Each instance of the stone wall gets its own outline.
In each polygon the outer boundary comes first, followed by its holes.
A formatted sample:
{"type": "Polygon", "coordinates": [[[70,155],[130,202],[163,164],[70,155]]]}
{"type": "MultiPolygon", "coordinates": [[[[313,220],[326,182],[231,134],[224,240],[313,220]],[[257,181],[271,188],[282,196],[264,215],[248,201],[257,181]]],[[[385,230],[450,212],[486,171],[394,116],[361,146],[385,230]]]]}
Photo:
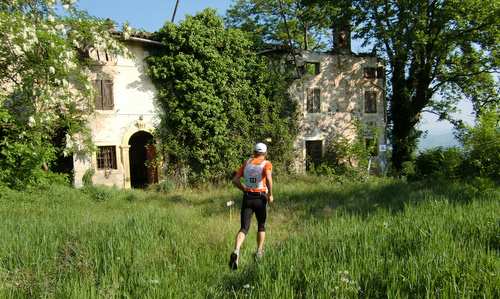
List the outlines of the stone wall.
{"type": "Polygon", "coordinates": [[[351,140],[355,137],[356,129],[354,120],[359,120],[366,125],[376,127],[379,133],[378,144],[386,144],[385,132],[386,124],[384,82],[383,78],[368,79],[364,77],[364,67],[371,67],[376,68],[382,66],[375,56],[363,56],[305,52],[298,60],[299,65],[306,62],[320,62],[320,73],[316,75],[305,75],[293,83],[289,90],[291,96],[298,102],[300,131],[295,143],[296,155],[295,169],[299,172],[305,171],[306,149],[306,141],[320,140],[323,144],[323,152],[329,140],[339,136],[343,136],[351,140]],[[307,91],[311,88],[320,88],[320,113],[307,113],[307,91]],[[365,91],[372,91],[376,93],[376,113],[365,113],[365,91]]]}

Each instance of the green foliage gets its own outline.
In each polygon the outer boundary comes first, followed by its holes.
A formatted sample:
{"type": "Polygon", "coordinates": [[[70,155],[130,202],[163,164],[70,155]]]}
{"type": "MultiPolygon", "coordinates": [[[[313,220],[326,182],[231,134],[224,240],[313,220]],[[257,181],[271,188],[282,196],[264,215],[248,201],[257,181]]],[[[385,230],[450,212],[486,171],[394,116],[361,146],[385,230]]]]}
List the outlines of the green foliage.
{"type": "Polygon", "coordinates": [[[289,44],[289,33],[293,46],[301,49],[318,50],[326,48],[326,43],[330,40],[328,37],[331,24],[328,19],[318,17],[323,13],[320,6],[310,4],[305,1],[285,0],[239,0],[234,2],[227,12],[226,17],[226,21],[230,28],[238,28],[248,33],[257,46],[262,48],[269,44],[289,44]],[[288,32],[283,20],[283,16],[287,19],[288,32]]]}
{"type": "Polygon", "coordinates": [[[464,154],[462,149],[454,147],[445,149],[440,147],[433,149],[429,149],[419,154],[415,161],[415,169],[414,174],[408,176],[413,179],[456,179],[461,177],[461,168],[464,161],[464,154]]]}
{"type": "Polygon", "coordinates": [[[89,129],[86,125],[86,118],[92,111],[92,89],[89,76],[90,68],[83,54],[92,47],[104,49],[113,54],[124,53],[124,49],[112,35],[113,23],[93,18],[73,6],[75,1],[65,0],[57,2],[63,6],[64,12],[57,9],[55,0],[17,0],[4,2],[0,4],[0,70],[0,180],[12,187],[22,187],[23,183],[29,185],[38,183],[43,175],[41,168],[50,169],[57,156],[66,156],[78,151],[82,151],[91,146],[89,129]],[[65,139],[61,144],[53,144],[53,137],[62,131],[65,139]]]}
{"type": "Polygon", "coordinates": [[[475,127],[466,129],[465,135],[462,137],[466,154],[466,159],[464,167],[464,176],[469,177],[479,176],[492,179],[500,184],[500,119],[498,111],[494,110],[489,110],[481,114],[475,127]]]}
{"type": "Polygon", "coordinates": [[[45,190],[17,191],[0,187],[0,255],[2,259],[0,270],[0,298],[315,298],[434,298],[498,298],[500,237],[498,233],[499,188],[482,191],[463,183],[406,183],[396,180],[373,180],[363,183],[333,183],[329,180],[316,177],[290,178],[282,177],[275,187],[275,203],[269,211],[264,258],[256,264],[253,258],[256,228],[254,223],[241,250],[240,269],[231,272],[226,265],[239,224],[234,207],[231,221],[225,203],[231,199],[240,202],[241,194],[231,186],[179,191],[168,194],[100,188],[102,196],[62,186],[52,186],[45,190]]]}
{"type": "Polygon", "coordinates": [[[365,126],[360,122],[354,122],[355,132],[355,136],[352,140],[343,136],[337,136],[327,142],[324,156],[325,164],[322,168],[327,167],[332,168],[334,173],[341,175],[350,173],[351,176],[358,176],[362,173],[366,173],[370,157],[376,152],[378,146],[377,142],[366,143],[365,137],[369,135],[372,140],[378,140],[379,133],[373,128],[369,128],[365,126]]]}
{"type": "Polygon", "coordinates": [[[88,169],[87,169],[82,177],[82,180],[83,186],[88,187],[92,186],[93,184],[93,177],[95,173],[95,170],[92,168],[88,169]]]}
{"type": "Polygon", "coordinates": [[[253,142],[269,140],[270,158],[278,165],[286,165],[291,155],[292,142],[295,136],[294,108],[285,93],[287,83],[279,72],[271,68],[271,64],[263,58],[256,56],[252,49],[253,44],[240,30],[225,29],[223,20],[217,16],[214,10],[206,10],[193,17],[188,17],[178,25],[169,22],[158,32],[157,37],[165,46],[162,50],[148,58],[149,73],[157,88],[160,107],[161,123],[157,131],[162,143],[164,153],[168,156],[171,168],[170,172],[181,176],[186,175],[189,182],[197,182],[225,178],[229,172],[239,166],[246,155],[250,154],[253,142]]]}

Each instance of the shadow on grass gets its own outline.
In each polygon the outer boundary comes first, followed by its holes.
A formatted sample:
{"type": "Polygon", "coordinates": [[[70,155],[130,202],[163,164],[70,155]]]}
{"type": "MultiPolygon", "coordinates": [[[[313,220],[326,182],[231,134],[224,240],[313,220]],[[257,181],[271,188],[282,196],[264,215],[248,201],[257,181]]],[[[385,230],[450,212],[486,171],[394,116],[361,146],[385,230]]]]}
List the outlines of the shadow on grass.
{"type": "MultiPolygon", "coordinates": [[[[470,202],[474,197],[483,196],[482,192],[469,185],[457,182],[443,181],[426,181],[409,183],[397,180],[376,180],[362,183],[338,184],[325,184],[323,180],[317,187],[310,185],[306,188],[291,188],[275,194],[276,201],[272,208],[279,212],[299,211],[309,217],[321,218],[331,216],[335,212],[339,212],[357,216],[366,217],[378,210],[384,210],[390,213],[397,213],[403,210],[405,205],[418,203],[429,200],[444,200],[457,204],[470,202]]],[[[203,216],[210,217],[229,212],[225,202],[235,201],[234,211],[238,212],[241,205],[241,195],[227,194],[222,194],[218,196],[207,196],[193,200],[177,195],[170,198],[175,202],[200,208],[203,216]]]]}

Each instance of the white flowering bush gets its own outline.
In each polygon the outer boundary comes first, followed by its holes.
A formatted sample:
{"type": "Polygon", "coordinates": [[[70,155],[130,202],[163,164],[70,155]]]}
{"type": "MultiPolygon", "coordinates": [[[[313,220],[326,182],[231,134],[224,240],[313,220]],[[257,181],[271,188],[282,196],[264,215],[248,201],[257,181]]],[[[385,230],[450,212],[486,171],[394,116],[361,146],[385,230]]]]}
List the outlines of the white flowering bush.
{"type": "Polygon", "coordinates": [[[48,169],[58,153],[68,155],[75,151],[88,149],[91,144],[88,131],[85,124],[86,117],[93,111],[93,92],[90,77],[90,63],[84,58],[89,49],[94,48],[104,49],[113,54],[124,54],[125,49],[114,36],[114,25],[111,21],[97,19],[78,9],[73,0],[15,0],[0,2],[0,182],[15,187],[38,183],[43,168],[48,169]],[[67,134],[66,143],[57,145],[53,144],[53,136],[62,129],[67,134]]]}

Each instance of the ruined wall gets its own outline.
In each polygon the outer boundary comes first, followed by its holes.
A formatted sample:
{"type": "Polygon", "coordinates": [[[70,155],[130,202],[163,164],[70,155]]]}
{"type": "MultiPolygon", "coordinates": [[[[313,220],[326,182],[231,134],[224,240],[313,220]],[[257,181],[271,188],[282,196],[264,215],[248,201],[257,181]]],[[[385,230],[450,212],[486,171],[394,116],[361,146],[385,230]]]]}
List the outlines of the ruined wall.
{"type": "Polygon", "coordinates": [[[94,114],[89,117],[89,125],[91,129],[93,142],[97,146],[116,146],[117,169],[103,170],[97,170],[96,152],[90,156],[74,156],[74,185],[78,187],[82,186],[82,178],[87,169],[94,169],[95,173],[93,177],[94,184],[130,188],[130,179],[128,155],[129,148],[128,141],[131,135],[141,130],[152,132],[155,124],[155,87],[145,72],[146,65],[144,59],[149,55],[146,45],[135,42],[127,42],[126,46],[133,55],[132,59],[120,56],[105,65],[95,67],[95,74],[96,78],[102,77],[113,80],[113,90],[114,106],[112,110],[96,110],[94,114]]]}
{"type": "Polygon", "coordinates": [[[381,66],[376,57],[372,56],[337,55],[318,53],[305,52],[299,60],[299,64],[305,62],[320,62],[320,73],[316,75],[305,75],[293,83],[289,90],[291,96],[298,102],[300,131],[294,145],[296,152],[295,168],[297,172],[305,172],[306,146],[306,141],[321,140],[323,145],[323,153],[328,141],[340,135],[352,140],[355,136],[356,130],[353,120],[358,119],[367,125],[376,127],[379,132],[378,144],[385,144],[385,134],[386,120],[384,98],[384,78],[368,79],[364,77],[364,67],[371,67],[376,68],[381,66]],[[320,88],[320,113],[307,113],[307,94],[309,88],[320,88]],[[365,113],[365,91],[376,91],[376,113],[365,113]]]}

